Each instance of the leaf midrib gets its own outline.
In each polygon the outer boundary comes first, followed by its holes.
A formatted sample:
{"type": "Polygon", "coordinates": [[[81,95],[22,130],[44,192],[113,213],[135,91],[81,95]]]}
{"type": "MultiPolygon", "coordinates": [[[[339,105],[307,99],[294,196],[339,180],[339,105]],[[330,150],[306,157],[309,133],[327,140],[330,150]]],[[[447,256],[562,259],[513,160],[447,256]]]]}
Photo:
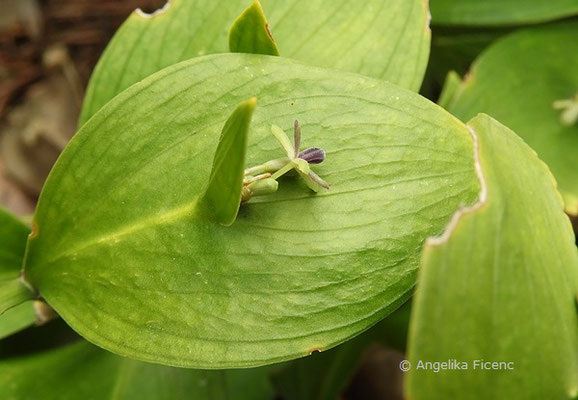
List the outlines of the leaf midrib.
{"type": "Polygon", "coordinates": [[[167,224],[188,216],[192,218],[196,215],[198,199],[164,213],[144,220],[139,222],[128,225],[104,235],[95,238],[84,242],[79,246],[73,247],[45,261],[44,264],[51,264],[58,260],[68,257],[93,246],[116,241],[123,237],[150,227],[167,224]]]}

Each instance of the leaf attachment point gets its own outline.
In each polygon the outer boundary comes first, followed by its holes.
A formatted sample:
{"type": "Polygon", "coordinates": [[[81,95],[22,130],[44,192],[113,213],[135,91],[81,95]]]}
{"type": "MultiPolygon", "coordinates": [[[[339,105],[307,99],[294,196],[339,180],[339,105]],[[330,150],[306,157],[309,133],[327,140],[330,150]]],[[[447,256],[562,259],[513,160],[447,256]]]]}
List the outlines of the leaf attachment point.
{"type": "Polygon", "coordinates": [[[241,198],[241,191],[244,174],[244,170],[248,131],[252,115],[257,101],[256,96],[239,104],[225,123],[221,135],[214,159],[208,187],[201,201],[200,206],[208,209],[210,214],[220,223],[226,226],[232,225],[238,212],[241,198]]]}
{"type": "Polygon", "coordinates": [[[280,54],[275,41],[271,33],[262,7],[259,0],[255,0],[235,21],[231,27],[229,34],[229,48],[231,52],[238,53],[249,53],[279,56],[280,54]]]}

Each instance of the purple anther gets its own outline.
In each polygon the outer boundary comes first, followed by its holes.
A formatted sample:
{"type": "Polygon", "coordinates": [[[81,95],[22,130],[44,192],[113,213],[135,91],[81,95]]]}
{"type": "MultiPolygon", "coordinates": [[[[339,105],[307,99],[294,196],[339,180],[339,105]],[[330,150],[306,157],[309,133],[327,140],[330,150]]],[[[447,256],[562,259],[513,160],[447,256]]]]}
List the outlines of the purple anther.
{"type": "Polygon", "coordinates": [[[319,148],[308,148],[298,154],[298,158],[304,159],[306,161],[311,164],[318,164],[324,161],[325,159],[325,152],[323,149],[319,148]]]}

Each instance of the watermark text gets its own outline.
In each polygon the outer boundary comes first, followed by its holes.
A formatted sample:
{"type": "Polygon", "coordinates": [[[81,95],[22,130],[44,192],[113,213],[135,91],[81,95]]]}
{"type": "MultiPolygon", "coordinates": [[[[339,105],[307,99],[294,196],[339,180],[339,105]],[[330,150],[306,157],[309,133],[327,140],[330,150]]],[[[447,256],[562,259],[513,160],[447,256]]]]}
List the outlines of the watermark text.
{"type": "Polygon", "coordinates": [[[436,373],[449,370],[456,371],[474,370],[475,371],[510,371],[515,369],[515,364],[513,361],[476,359],[470,360],[465,360],[449,359],[442,361],[429,361],[419,360],[413,365],[407,360],[402,360],[399,365],[400,370],[406,372],[412,369],[417,370],[425,370],[432,371],[436,373]]]}

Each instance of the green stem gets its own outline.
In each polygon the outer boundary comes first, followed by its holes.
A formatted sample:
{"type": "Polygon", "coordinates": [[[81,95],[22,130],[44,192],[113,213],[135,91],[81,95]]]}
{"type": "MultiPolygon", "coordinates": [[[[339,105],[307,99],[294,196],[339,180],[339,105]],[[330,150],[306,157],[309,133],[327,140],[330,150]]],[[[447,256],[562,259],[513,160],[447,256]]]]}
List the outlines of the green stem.
{"type": "Polygon", "coordinates": [[[10,280],[2,281],[0,283],[0,314],[4,313],[5,311],[26,301],[34,298],[34,293],[18,278],[10,280]]]}
{"type": "Polygon", "coordinates": [[[271,160],[263,164],[248,168],[244,170],[244,175],[253,175],[265,173],[270,172],[274,172],[286,165],[290,160],[288,157],[284,157],[272,160],[271,160]]]}

